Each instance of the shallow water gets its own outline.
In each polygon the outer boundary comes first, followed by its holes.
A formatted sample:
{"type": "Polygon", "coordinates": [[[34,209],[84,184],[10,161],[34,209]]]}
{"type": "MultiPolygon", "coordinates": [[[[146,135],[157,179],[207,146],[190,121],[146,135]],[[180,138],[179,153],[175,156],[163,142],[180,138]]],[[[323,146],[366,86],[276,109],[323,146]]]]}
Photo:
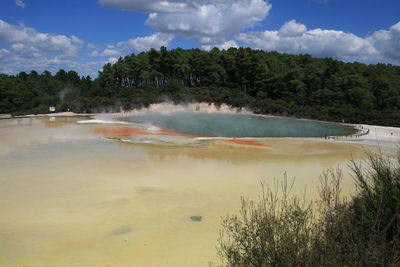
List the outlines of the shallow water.
{"type": "Polygon", "coordinates": [[[202,136],[225,137],[309,137],[342,136],[354,133],[354,129],[350,127],[338,124],[317,121],[293,119],[280,117],[271,117],[240,114],[206,113],[200,112],[175,112],[166,114],[158,112],[150,112],[122,118],[121,120],[134,123],[147,124],[155,125],[181,133],[202,136]]]}
{"type": "MultiPolygon", "coordinates": [[[[292,140],[262,140],[263,147],[217,140],[203,147],[176,147],[126,143],[106,138],[105,132],[127,126],[75,123],[81,118],[29,118],[31,119],[0,120],[0,266],[160,266],[206,266],[209,261],[217,262],[215,249],[222,216],[238,211],[241,196],[255,198],[259,192],[261,179],[272,184],[275,177],[280,179],[286,170],[288,177],[296,176],[295,192],[301,193],[307,185],[307,198],[312,199],[317,195],[318,178],[321,172],[341,164],[346,170],[346,162],[352,157],[357,159],[363,156],[363,151],[353,145],[316,141],[292,140]],[[201,221],[192,219],[200,217],[201,221]]],[[[352,179],[347,175],[344,180],[344,192],[352,190],[352,179]]]]}

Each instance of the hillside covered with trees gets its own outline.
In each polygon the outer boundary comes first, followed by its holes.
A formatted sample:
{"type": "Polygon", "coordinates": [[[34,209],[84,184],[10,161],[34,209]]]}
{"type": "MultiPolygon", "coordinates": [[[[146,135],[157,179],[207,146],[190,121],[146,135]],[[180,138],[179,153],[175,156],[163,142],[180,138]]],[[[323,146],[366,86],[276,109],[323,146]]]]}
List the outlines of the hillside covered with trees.
{"type": "Polygon", "coordinates": [[[308,55],[291,55],[244,48],[221,50],[215,48],[208,52],[200,49],[183,50],[179,48],[171,50],[161,47],[161,49],[121,57],[115,64],[105,64],[97,79],[93,80],[89,77],[80,77],[76,72],[60,70],[54,75],[48,72],[38,73],[33,71],[29,74],[22,72],[15,76],[0,74],[0,113],[22,114],[33,113],[46,113],[49,106],[56,106],[57,111],[100,112],[128,110],[167,100],[171,100],[177,103],[193,101],[212,102],[218,104],[226,103],[233,106],[250,108],[257,113],[281,115],[335,121],[400,126],[400,66],[384,65],[386,64],[368,65],[357,63],[347,63],[329,58],[314,58],[308,55]]]}

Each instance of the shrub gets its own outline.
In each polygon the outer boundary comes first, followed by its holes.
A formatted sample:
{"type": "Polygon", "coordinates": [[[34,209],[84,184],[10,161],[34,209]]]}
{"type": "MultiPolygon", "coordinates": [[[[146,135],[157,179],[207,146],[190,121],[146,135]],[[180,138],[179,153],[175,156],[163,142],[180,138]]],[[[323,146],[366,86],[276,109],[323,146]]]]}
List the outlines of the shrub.
{"type": "Polygon", "coordinates": [[[340,170],[326,172],[320,178],[321,185],[319,189],[320,195],[317,201],[308,203],[302,198],[289,195],[294,183],[288,184],[286,174],[282,182],[276,181],[273,189],[262,183],[262,193],[256,202],[248,200],[242,198],[242,206],[239,215],[227,216],[223,221],[218,246],[218,254],[224,266],[379,266],[399,266],[400,262],[400,160],[394,163],[381,155],[369,154],[367,161],[368,167],[364,168],[353,160],[351,163],[352,173],[356,183],[356,194],[348,200],[341,197],[341,181],[343,176],[340,170]]]}

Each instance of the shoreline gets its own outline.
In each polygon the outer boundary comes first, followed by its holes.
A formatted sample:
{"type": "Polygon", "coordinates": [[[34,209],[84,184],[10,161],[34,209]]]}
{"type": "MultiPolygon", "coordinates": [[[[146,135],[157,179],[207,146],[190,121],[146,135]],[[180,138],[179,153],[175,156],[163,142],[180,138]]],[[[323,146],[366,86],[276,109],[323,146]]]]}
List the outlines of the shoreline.
{"type": "MultiPolygon", "coordinates": [[[[103,119],[106,124],[112,123],[119,124],[116,118],[149,112],[158,112],[162,111],[166,113],[171,113],[185,111],[205,112],[209,113],[220,112],[225,113],[251,115],[267,117],[273,117],[292,118],[290,117],[276,116],[272,115],[254,114],[245,109],[232,108],[226,105],[222,105],[218,108],[214,105],[209,105],[205,103],[193,103],[186,106],[179,106],[168,103],[163,103],[159,104],[153,104],[144,109],[115,113],[84,113],[64,112],[40,114],[31,114],[6,118],[1,118],[5,120],[11,119],[28,118],[55,117],[85,117],[92,118],[85,122],[89,124],[92,119],[94,123],[101,124],[103,119]]],[[[247,140],[253,139],[256,140],[296,140],[313,141],[336,142],[359,145],[376,146],[381,146],[399,149],[400,145],[400,127],[392,127],[375,125],[342,123],[336,123],[338,124],[353,127],[356,132],[350,135],[346,136],[307,137],[241,137],[233,139],[240,139],[247,140]]],[[[214,140],[228,139],[232,139],[227,137],[206,137],[214,140]]],[[[315,121],[327,123],[335,123],[337,122],[322,121],[307,119],[301,119],[295,118],[299,120],[315,121]]]]}

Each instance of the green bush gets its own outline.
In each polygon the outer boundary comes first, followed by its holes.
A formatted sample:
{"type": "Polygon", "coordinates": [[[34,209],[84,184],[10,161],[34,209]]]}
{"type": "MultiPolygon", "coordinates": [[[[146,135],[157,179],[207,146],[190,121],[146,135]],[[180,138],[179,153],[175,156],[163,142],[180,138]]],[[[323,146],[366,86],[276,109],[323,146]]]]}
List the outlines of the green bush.
{"type": "Polygon", "coordinates": [[[307,202],[303,199],[289,194],[294,183],[289,184],[286,177],[280,182],[276,181],[273,189],[262,183],[262,193],[257,202],[243,199],[240,214],[228,216],[223,220],[218,246],[218,254],[224,266],[382,266],[400,266],[400,159],[395,163],[381,155],[369,154],[367,161],[368,167],[363,167],[352,160],[351,167],[356,184],[356,194],[348,200],[341,197],[341,181],[343,176],[340,170],[325,172],[320,179],[321,183],[319,199],[314,202],[307,202]]]}

